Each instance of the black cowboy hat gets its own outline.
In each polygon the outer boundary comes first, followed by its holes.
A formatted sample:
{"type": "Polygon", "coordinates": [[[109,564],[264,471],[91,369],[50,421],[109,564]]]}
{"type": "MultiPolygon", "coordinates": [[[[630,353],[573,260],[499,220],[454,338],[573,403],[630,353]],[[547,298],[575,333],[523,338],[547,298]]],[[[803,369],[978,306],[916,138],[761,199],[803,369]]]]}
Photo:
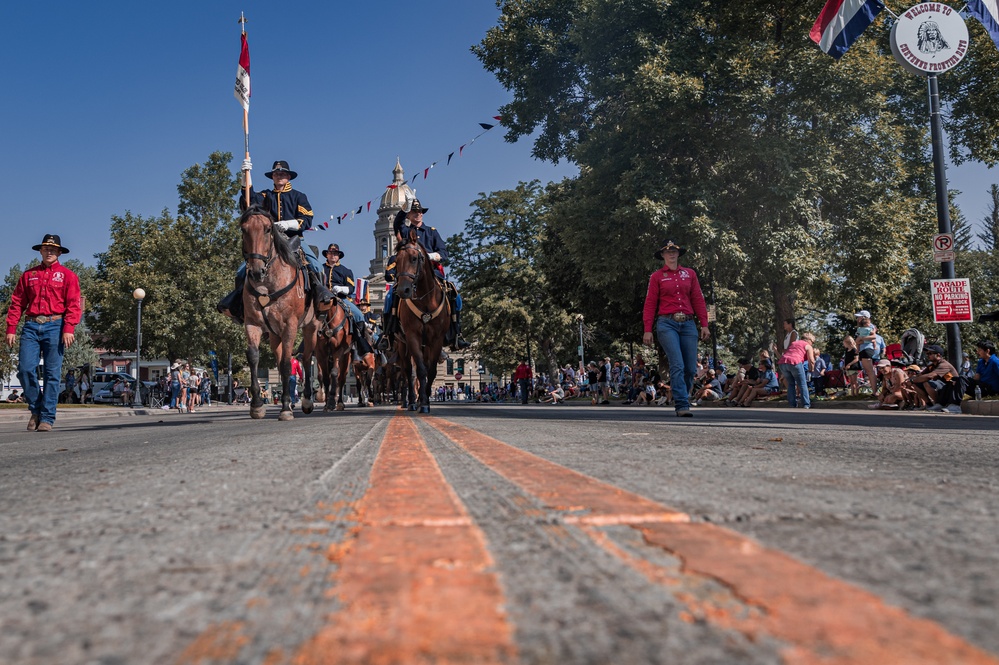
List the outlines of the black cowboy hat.
{"type": "Polygon", "coordinates": [[[418,199],[414,199],[411,204],[410,209],[406,212],[411,212],[415,211],[424,212],[424,213],[429,211],[429,208],[424,207],[418,199]]]}
{"type": "Polygon", "coordinates": [[[38,251],[44,246],[56,247],[60,249],[62,254],[69,253],[70,250],[62,246],[60,236],[55,234],[45,234],[41,243],[32,247],[33,250],[38,251]]]}
{"type": "Polygon", "coordinates": [[[365,305],[370,306],[370,300],[366,298],[361,300],[356,304],[361,305],[365,305]]]}
{"type": "Polygon", "coordinates": [[[271,171],[265,173],[263,177],[272,178],[274,172],[285,172],[289,174],[289,180],[292,180],[296,178],[298,173],[290,169],[287,161],[279,160],[274,162],[271,171]]]}
{"type": "Polygon", "coordinates": [[[339,248],[338,244],[331,243],[327,249],[322,251],[322,256],[327,257],[331,250],[335,251],[341,259],[344,257],[344,253],[339,248]]]}
{"type": "Polygon", "coordinates": [[[659,249],[654,252],[654,257],[662,260],[662,253],[667,249],[677,249],[681,257],[686,251],[686,249],[677,244],[671,239],[667,239],[661,244],[659,249]]]}

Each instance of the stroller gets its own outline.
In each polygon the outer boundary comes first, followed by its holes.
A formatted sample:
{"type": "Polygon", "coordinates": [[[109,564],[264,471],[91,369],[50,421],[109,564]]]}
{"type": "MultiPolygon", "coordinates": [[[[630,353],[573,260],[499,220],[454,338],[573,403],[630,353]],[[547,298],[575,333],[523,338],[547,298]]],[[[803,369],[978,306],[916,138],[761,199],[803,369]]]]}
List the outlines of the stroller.
{"type": "Polygon", "coordinates": [[[902,347],[903,361],[908,364],[919,364],[924,362],[923,353],[923,349],[925,340],[923,334],[916,329],[910,328],[903,332],[900,339],[902,347]]]}

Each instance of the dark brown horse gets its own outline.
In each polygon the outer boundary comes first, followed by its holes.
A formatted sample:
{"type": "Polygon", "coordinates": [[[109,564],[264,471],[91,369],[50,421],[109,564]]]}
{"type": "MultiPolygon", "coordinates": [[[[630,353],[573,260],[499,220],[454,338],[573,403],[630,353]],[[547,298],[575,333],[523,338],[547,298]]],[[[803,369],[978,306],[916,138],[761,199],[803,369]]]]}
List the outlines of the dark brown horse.
{"type": "MultiPolygon", "coordinates": [[[[429,413],[431,387],[436,377],[437,366],[450,323],[450,306],[425,249],[418,241],[415,230],[411,230],[410,236],[397,246],[395,296],[398,300],[398,315],[402,332],[401,365],[410,385],[414,366],[418,385],[419,413],[429,413]]],[[[408,410],[416,410],[416,405],[410,401],[408,410]]]]}
{"type": "Polygon", "coordinates": [[[302,411],[307,414],[313,410],[311,366],[317,327],[314,311],[306,296],[299,261],[283,232],[274,225],[274,220],[268,211],[255,206],[250,208],[241,216],[242,252],[246,265],[246,281],[243,293],[245,334],[247,339],[247,358],[250,366],[251,418],[264,418],[265,409],[258,378],[259,346],[265,330],[277,361],[282,383],[282,409],[278,419],[284,421],[293,419],[289,382],[294,343],[299,329],[303,328],[304,340],[303,358],[304,380],[302,411]]]}
{"type": "Polygon", "coordinates": [[[345,408],[343,394],[352,356],[351,346],[353,341],[349,326],[348,315],[345,308],[336,303],[329,311],[326,322],[318,332],[316,349],[319,372],[319,380],[326,397],[324,411],[341,411],[345,408]]]}

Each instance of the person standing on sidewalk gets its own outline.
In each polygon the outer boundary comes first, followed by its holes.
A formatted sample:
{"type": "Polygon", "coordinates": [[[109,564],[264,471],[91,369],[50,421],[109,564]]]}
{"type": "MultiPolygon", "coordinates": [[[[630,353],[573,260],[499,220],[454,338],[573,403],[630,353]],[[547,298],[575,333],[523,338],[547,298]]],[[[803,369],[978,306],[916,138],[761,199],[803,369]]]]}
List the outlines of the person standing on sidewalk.
{"type": "Polygon", "coordinates": [[[644,328],[643,343],[647,346],[652,345],[654,333],[669,361],[672,393],[677,417],[691,417],[689,398],[697,368],[697,355],[698,339],[705,340],[710,338],[705,300],[695,271],[679,265],[679,258],[686,250],[671,240],[665,240],[655,253],[655,257],[663,261],[663,267],[653,273],[650,277],[643,313],[644,328]],[[695,317],[700,323],[699,333],[695,323],[695,317]]]}
{"type": "Polygon", "coordinates": [[[74,332],[81,319],[81,297],[78,277],[59,262],[59,257],[70,251],[61,245],[60,236],[47,233],[40,244],[32,247],[41,254],[42,263],[23,272],[11,297],[7,318],[6,343],[12,348],[16,337],[16,327],[24,313],[27,318],[21,334],[18,368],[18,377],[31,413],[27,426],[28,431],[51,431],[55,420],[60,386],[61,370],[65,349],[73,344],[75,337],[74,332]],[[43,364],[44,387],[39,388],[38,367],[40,359],[43,364]]]}
{"type": "Polygon", "coordinates": [[[517,367],[514,374],[514,378],[517,382],[522,404],[528,404],[529,399],[530,387],[532,376],[532,371],[526,360],[522,359],[520,364],[517,367]]]}

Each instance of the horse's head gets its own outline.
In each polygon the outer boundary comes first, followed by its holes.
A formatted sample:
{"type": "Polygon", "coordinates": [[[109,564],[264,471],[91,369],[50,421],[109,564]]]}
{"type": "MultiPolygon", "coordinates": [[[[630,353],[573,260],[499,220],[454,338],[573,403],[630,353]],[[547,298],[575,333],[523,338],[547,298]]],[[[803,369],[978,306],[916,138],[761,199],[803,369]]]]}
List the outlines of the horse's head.
{"type": "Polygon", "coordinates": [[[264,280],[275,255],[274,248],[274,220],[269,212],[257,206],[252,206],[245,211],[240,219],[240,227],[242,235],[242,254],[247,266],[247,273],[250,279],[259,282],[264,280]]]}
{"type": "Polygon", "coordinates": [[[411,235],[397,246],[395,262],[396,268],[396,282],[395,291],[402,300],[413,298],[423,273],[424,266],[429,259],[422,245],[417,241],[415,231],[411,231],[411,235]]]}

